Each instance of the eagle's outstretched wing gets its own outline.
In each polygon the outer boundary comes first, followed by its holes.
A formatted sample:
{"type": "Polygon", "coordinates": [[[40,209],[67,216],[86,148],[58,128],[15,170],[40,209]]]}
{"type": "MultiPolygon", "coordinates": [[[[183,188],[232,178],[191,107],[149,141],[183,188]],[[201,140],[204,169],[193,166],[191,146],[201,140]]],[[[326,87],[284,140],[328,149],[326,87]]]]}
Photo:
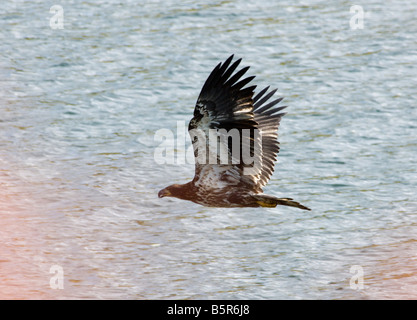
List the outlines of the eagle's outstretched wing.
{"type": "Polygon", "coordinates": [[[277,138],[277,132],[280,120],[284,113],[277,113],[285,107],[273,108],[282,98],[265,104],[277,90],[268,91],[269,87],[264,89],[253,98],[255,86],[244,87],[256,77],[252,76],[241,79],[250,67],[243,68],[234,74],[242,59],[239,59],[232,64],[233,54],[223,63],[218,64],[211,73],[203,86],[195,107],[194,115],[189,124],[189,131],[194,148],[195,156],[195,176],[193,181],[196,185],[210,189],[219,189],[219,186],[225,187],[234,185],[260,193],[274,171],[274,164],[279,148],[277,138]]]}
{"type": "Polygon", "coordinates": [[[254,108],[255,120],[258,124],[258,128],[262,134],[262,167],[259,179],[257,182],[257,187],[261,188],[266,185],[274,171],[274,167],[277,155],[279,151],[278,130],[281,118],[286,114],[284,113],[279,113],[287,106],[283,106],[276,108],[272,108],[283,99],[282,97],[265,104],[275,93],[277,89],[272,90],[268,93],[269,86],[257,94],[254,98],[254,108]]]}

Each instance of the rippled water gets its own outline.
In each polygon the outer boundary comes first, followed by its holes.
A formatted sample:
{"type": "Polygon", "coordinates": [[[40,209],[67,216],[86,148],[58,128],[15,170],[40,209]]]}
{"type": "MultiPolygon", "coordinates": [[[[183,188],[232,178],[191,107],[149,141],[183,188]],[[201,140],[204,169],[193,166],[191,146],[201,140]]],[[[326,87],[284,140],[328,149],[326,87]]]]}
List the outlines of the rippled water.
{"type": "Polygon", "coordinates": [[[350,1],[273,2],[257,1],[145,1],[140,5],[133,1],[67,1],[63,5],[64,29],[50,28],[52,2],[7,0],[0,10],[0,297],[11,299],[86,299],[344,299],[417,298],[416,199],[417,110],[416,105],[417,4],[413,1],[366,1],[363,29],[351,29],[350,1]],[[280,129],[281,150],[275,172],[265,192],[281,196],[292,197],[313,209],[311,213],[291,208],[213,209],[174,199],[157,199],[157,191],[169,184],[186,182],[193,177],[193,164],[158,165],[154,160],[155,132],[163,127],[176,133],[178,121],[189,121],[200,88],[212,68],[233,53],[242,58],[259,86],[276,86],[289,107],[280,129]],[[61,267],[64,289],[51,287],[51,266],[61,267]],[[363,271],[363,288],[355,289],[360,282],[355,280],[359,270],[363,271]]]}

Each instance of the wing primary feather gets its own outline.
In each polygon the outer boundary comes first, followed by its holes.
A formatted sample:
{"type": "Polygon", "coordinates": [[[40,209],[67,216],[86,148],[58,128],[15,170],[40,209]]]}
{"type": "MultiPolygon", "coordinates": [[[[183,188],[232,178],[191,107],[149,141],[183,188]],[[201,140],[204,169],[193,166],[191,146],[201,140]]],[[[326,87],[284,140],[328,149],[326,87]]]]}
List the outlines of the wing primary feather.
{"type": "Polygon", "coordinates": [[[268,115],[272,115],[279,111],[280,111],[286,108],[286,106],[284,106],[271,110],[267,111],[269,112],[264,112],[266,111],[283,100],[282,96],[281,98],[279,98],[256,110],[257,113],[264,113],[268,115]]]}
{"type": "Polygon", "coordinates": [[[226,83],[227,80],[236,69],[239,65],[242,59],[239,59],[233,63],[222,75],[222,77],[226,83]]]}
{"type": "Polygon", "coordinates": [[[260,100],[254,105],[255,110],[268,100],[276,93],[277,89],[275,89],[270,92],[264,97],[260,100]]]}
{"type": "MultiPolygon", "coordinates": [[[[250,99],[250,97],[253,93],[256,88],[256,85],[252,85],[254,86],[250,86],[245,88],[241,90],[241,94],[243,97],[247,97],[250,101],[249,97],[250,99]]],[[[253,104],[251,101],[251,105],[253,104]]]]}
{"type": "Polygon", "coordinates": [[[252,81],[255,77],[256,76],[251,76],[249,77],[248,77],[240,81],[234,85],[233,85],[232,89],[236,90],[240,90],[242,88],[247,84],[252,81]]]}
{"type": "Polygon", "coordinates": [[[210,87],[213,87],[212,82],[216,79],[217,75],[218,72],[221,66],[221,63],[219,63],[213,70],[210,74],[206,81],[205,82],[202,88],[201,93],[201,94],[207,92],[210,87]]]}
{"type": "Polygon", "coordinates": [[[231,86],[236,82],[247,72],[250,67],[248,66],[243,68],[230,78],[224,85],[227,86],[231,86]]]}
{"type": "Polygon", "coordinates": [[[270,87],[271,86],[268,86],[261,91],[253,98],[253,102],[256,103],[265,93],[270,87]]]}
{"type": "Polygon", "coordinates": [[[233,59],[234,55],[232,54],[222,65],[220,69],[220,73],[223,74],[226,70],[230,64],[233,59]]]}

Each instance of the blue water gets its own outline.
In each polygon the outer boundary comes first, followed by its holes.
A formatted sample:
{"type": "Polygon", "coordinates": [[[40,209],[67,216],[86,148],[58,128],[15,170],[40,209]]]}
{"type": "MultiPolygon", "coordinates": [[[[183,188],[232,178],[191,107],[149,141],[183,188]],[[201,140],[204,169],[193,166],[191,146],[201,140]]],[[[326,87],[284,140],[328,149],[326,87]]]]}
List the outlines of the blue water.
{"type": "Polygon", "coordinates": [[[417,84],[417,5],[414,1],[364,2],[363,29],[351,29],[351,3],[344,1],[277,2],[253,1],[145,1],[139,5],[133,1],[70,1],[63,3],[63,30],[50,27],[52,2],[7,0],[0,8],[0,254],[0,297],[11,299],[375,299],[417,299],[417,171],[417,111],[415,99],[417,84]],[[258,87],[275,86],[288,108],[280,128],[281,150],[274,175],[264,192],[278,196],[291,197],[312,208],[311,212],[288,208],[213,209],[175,199],[157,199],[157,191],[170,184],[187,182],[195,175],[193,163],[158,165],[155,160],[155,132],[165,128],[177,135],[177,121],[189,123],[200,88],[213,67],[233,53],[243,59],[242,65],[250,65],[258,87]],[[63,289],[51,286],[51,266],[61,267],[63,289]],[[363,287],[351,286],[353,265],[363,270],[363,287]]]}

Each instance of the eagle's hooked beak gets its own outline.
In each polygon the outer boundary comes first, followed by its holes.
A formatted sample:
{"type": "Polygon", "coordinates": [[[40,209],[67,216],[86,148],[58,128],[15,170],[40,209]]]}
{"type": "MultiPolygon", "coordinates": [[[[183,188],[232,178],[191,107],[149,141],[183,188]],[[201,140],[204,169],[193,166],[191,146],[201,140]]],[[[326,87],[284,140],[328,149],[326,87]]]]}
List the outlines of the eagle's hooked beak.
{"type": "Polygon", "coordinates": [[[167,196],[171,196],[171,194],[167,189],[163,189],[159,191],[158,196],[160,198],[167,196]]]}

